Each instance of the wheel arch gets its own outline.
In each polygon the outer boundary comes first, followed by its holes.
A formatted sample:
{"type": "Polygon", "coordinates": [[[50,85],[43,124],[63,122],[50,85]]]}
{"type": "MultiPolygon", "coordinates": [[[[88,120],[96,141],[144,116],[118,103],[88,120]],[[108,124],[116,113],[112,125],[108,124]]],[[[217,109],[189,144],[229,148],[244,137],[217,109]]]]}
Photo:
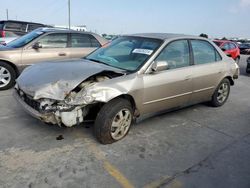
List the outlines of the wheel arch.
{"type": "Polygon", "coordinates": [[[15,64],[9,61],[0,59],[0,62],[3,62],[8,64],[14,69],[16,74],[16,79],[18,77],[20,73],[19,70],[15,64]]]}
{"type": "Polygon", "coordinates": [[[232,77],[230,76],[226,76],[225,78],[229,80],[231,86],[235,85],[234,84],[234,81],[232,77]]]}
{"type": "Polygon", "coordinates": [[[118,98],[122,98],[128,100],[131,104],[132,107],[134,111],[134,114],[137,118],[139,116],[139,112],[137,108],[136,103],[132,95],[128,94],[122,94],[112,99],[113,100],[118,98]]]}

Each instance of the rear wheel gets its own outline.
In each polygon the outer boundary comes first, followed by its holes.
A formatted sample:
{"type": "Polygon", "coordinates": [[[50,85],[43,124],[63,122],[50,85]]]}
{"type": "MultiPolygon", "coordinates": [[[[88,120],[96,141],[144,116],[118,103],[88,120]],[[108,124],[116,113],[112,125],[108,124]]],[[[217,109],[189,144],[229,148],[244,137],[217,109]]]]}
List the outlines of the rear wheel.
{"type": "Polygon", "coordinates": [[[14,86],[15,83],[16,73],[14,69],[9,64],[5,62],[0,62],[0,90],[5,90],[10,88],[14,86]]]}
{"type": "Polygon", "coordinates": [[[122,139],[123,138],[128,134],[130,127],[132,123],[133,115],[133,110],[129,101],[125,99],[119,98],[111,101],[104,105],[101,109],[97,116],[94,127],[94,133],[97,138],[101,143],[106,144],[110,144],[117,141],[122,139]]]}
{"type": "Polygon", "coordinates": [[[212,98],[211,102],[212,106],[217,107],[221,106],[227,101],[230,91],[230,81],[226,78],[222,80],[219,85],[216,89],[212,97],[212,98]]]}

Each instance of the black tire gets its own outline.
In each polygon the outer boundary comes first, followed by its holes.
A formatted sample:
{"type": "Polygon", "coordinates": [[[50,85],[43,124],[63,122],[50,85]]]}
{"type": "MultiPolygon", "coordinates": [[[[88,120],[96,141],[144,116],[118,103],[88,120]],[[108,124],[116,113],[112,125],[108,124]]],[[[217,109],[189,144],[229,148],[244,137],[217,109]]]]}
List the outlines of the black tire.
{"type": "Polygon", "coordinates": [[[131,114],[131,118],[133,119],[133,110],[131,104],[128,100],[121,98],[116,98],[118,99],[114,99],[104,105],[101,109],[97,115],[94,126],[94,134],[98,140],[99,141],[103,144],[110,144],[119,140],[120,140],[125,137],[128,133],[132,123],[132,119],[131,121],[127,131],[125,135],[121,138],[117,140],[115,139],[111,136],[112,130],[111,131],[112,126],[111,126],[114,119],[118,113],[124,109],[128,109],[131,114]]]}
{"type": "Polygon", "coordinates": [[[4,83],[0,81],[0,86],[0,90],[6,90],[12,88],[14,86],[16,77],[16,72],[13,68],[12,66],[5,62],[1,62],[0,60],[0,69],[3,68],[4,68],[8,71],[10,75],[10,79],[7,84],[8,85],[5,85],[1,86],[4,83]]]}
{"type": "Polygon", "coordinates": [[[212,106],[217,107],[224,105],[228,98],[230,93],[230,81],[226,78],[224,78],[220,83],[216,89],[212,97],[212,98],[211,102],[210,102],[212,106]],[[223,84],[226,84],[228,88],[228,91],[226,96],[223,96],[226,98],[222,101],[219,101],[218,96],[219,98],[219,94],[220,96],[219,89],[220,91],[223,84]]]}

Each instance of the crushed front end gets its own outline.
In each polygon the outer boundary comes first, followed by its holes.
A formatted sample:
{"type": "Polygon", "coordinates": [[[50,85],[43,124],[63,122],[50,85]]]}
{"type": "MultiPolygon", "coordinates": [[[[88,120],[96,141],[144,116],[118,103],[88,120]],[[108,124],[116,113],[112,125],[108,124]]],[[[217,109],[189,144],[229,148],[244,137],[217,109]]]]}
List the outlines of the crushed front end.
{"type": "Polygon", "coordinates": [[[30,96],[26,94],[20,89],[16,87],[13,94],[15,98],[22,106],[25,110],[26,111],[34,117],[39,119],[44,122],[54,124],[62,125],[62,124],[68,127],[73,127],[71,126],[76,125],[84,121],[84,118],[88,113],[89,108],[88,105],[71,105],[67,104],[63,101],[58,101],[50,99],[41,99],[35,100],[30,96]]]}

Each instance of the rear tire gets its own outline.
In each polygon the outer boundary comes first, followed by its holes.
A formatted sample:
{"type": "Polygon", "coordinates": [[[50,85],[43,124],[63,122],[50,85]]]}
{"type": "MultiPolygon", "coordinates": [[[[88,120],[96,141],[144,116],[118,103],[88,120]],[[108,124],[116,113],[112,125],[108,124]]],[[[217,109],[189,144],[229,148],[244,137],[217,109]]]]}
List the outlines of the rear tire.
{"type": "Polygon", "coordinates": [[[16,73],[12,66],[5,62],[1,62],[0,60],[0,90],[6,90],[14,86],[16,77],[16,73]]]}
{"type": "Polygon", "coordinates": [[[226,78],[222,80],[216,89],[212,97],[211,104],[212,106],[217,107],[222,106],[227,100],[229,96],[230,90],[230,81],[226,78]]]}
{"type": "Polygon", "coordinates": [[[94,129],[94,133],[97,139],[103,144],[110,144],[117,141],[122,139],[123,138],[128,134],[130,127],[132,123],[133,115],[133,110],[131,106],[131,104],[128,100],[120,98],[117,98],[105,104],[101,109],[97,115],[95,122],[94,129]]]}

